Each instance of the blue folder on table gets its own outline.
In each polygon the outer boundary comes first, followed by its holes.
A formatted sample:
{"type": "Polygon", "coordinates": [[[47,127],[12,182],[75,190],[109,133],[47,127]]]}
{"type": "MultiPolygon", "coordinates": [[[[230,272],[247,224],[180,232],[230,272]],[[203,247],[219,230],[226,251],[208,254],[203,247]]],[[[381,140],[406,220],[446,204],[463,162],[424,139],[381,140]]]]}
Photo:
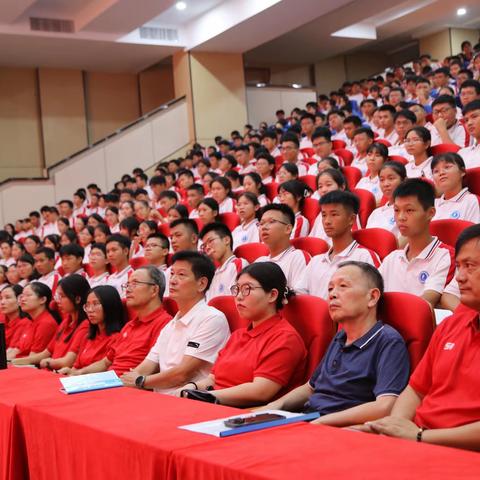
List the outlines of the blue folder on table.
{"type": "Polygon", "coordinates": [[[123,386],[123,384],[114,371],[105,372],[82,375],[60,378],[60,381],[63,387],[62,392],[68,394],[72,394],[98,390],[114,388],[123,386]]]}

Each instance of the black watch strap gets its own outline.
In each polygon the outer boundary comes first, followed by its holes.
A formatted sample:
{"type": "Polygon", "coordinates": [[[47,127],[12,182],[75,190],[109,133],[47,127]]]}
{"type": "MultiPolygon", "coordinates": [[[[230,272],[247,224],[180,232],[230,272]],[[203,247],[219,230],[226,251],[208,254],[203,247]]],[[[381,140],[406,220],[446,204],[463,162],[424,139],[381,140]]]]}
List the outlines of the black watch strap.
{"type": "Polygon", "coordinates": [[[145,380],[146,380],[146,376],[140,375],[135,380],[135,384],[137,388],[144,388],[145,380]]]}

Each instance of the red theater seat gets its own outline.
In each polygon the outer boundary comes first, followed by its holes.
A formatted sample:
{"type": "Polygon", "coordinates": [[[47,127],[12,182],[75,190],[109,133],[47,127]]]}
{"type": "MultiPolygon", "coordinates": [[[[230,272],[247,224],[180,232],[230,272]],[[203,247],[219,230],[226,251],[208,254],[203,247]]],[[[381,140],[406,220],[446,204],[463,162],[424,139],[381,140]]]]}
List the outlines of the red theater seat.
{"type": "Polygon", "coordinates": [[[300,176],[298,179],[304,183],[313,191],[314,191],[317,189],[316,180],[316,176],[314,175],[303,175],[305,176],[300,176]]]}
{"type": "Polygon", "coordinates": [[[351,191],[359,197],[360,203],[359,217],[360,219],[361,227],[365,228],[370,215],[376,207],[376,201],[374,195],[369,191],[361,189],[355,189],[351,191]]]}
{"type": "Polygon", "coordinates": [[[172,317],[175,316],[178,311],[178,307],[175,301],[175,300],[172,299],[168,297],[164,297],[162,302],[163,306],[163,307],[167,313],[169,313],[172,317]]]}
{"type": "Polygon", "coordinates": [[[345,166],[350,166],[352,162],[354,157],[352,152],[346,149],[335,149],[334,152],[338,157],[342,158],[343,162],[344,162],[345,166]]]}
{"type": "Polygon", "coordinates": [[[227,213],[225,213],[219,214],[219,220],[223,223],[232,231],[241,223],[239,217],[236,213],[230,212],[227,213]]]}
{"type": "Polygon", "coordinates": [[[350,189],[355,188],[356,184],[359,182],[362,177],[362,173],[361,172],[358,168],[350,166],[345,166],[347,167],[342,167],[341,170],[347,182],[347,185],[350,189]]]}
{"type": "Polygon", "coordinates": [[[306,217],[310,224],[310,228],[312,228],[316,218],[320,212],[321,208],[320,209],[319,201],[309,197],[304,199],[304,203],[302,209],[302,214],[306,217]]]}
{"type": "Polygon", "coordinates": [[[380,258],[382,260],[390,253],[398,248],[397,239],[390,231],[380,228],[371,228],[367,229],[363,229],[352,232],[354,238],[358,243],[367,248],[374,251],[380,258]]]}
{"type": "Polygon", "coordinates": [[[397,155],[392,155],[387,158],[391,161],[393,161],[403,164],[401,165],[406,165],[408,164],[408,160],[405,157],[397,155]]]}
{"type": "Polygon", "coordinates": [[[461,232],[466,228],[475,224],[464,220],[446,219],[442,220],[435,220],[430,223],[430,231],[431,235],[437,236],[441,241],[450,246],[455,247],[456,242],[461,232]]]}
{"type": "Polygon", "coordinates": [[[149,264],[148,260],[144,257],[136,257],[129,260],[129,262],[130,266],[135,270],[142,266],[148,265],[149,264]]]}
{"type": "Polygon", "coordinates": [[[375,139],[376,144],[377,143],[380,143],[386,146],[387,148],[392,146],[390,142],[388,140],[381,138],[383,139],[375,139]]]}
{"type": "Polygon", "coordinates": [[[476,167],[478,168],[468,169],[464,178],[465,184],[468,188],[470,192],[480,196],[480,167],[476,167]]]}
{"type": "Polygon", "coordinates": [[[328,244],[322,239],[313,237],[299,237],[301,238],[292,239],[291,244],[297,249],[303,250],[312,256],[318,255],[327,252],[329,248],[328,244]]]}
{"type": "Polygon", "coordinates": [[[342,140],[333,140],[332,143],[332,149],[335,150],[340,149],[344,149],[346,146],[346,142],[342,140]]]}
{"type": "Polygon", "coordinates": [[[278,186],[279,186],[278,183],[274,182],[272,182],[268,184],[263,185],[265,186],[266,194],[267,198],[271,201],[277,196],[278,186]]]}
{"type": "Polygon", "coordinates": [[[312,148],[301,148],[300,151],[306,158],[311,157],[315,154],[315,150],[312,148]]]}
{"type": "Polygon", "coordinates": [[[211,306],[223,312],[227,319],[231,333],[240,328],[248,326],[248,321],[240,317],[239,313],[236,307],[234,297],[232,296],[219,296],[211,299],[208,303],[211,306]]]}
{"type": "Polygon", "coordinates": [[[440,144],[430,147],[430,148],[432,155],[437,155],[443,153],[454,153],[458,152],[460,149],[459,145],[453,144],[440,144]]]}
{"type": "Polygon", "coordinates": [[[246,259],[249,263],[253,263],[256,259],[262,256],[268,255],[269,253],[268,247],[262,243],[247,243],[249,244],[240,245],[235,249],[234,254],[238,257],[246,259]]]}

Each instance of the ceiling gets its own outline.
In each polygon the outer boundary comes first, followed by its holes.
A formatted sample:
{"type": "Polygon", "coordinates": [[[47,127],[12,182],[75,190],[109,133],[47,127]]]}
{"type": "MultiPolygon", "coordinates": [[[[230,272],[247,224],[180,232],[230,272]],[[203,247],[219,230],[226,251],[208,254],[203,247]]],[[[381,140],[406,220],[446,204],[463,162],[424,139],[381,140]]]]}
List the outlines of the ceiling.
{"type": "Polygon", "coordinates": [[[246,64],[270,63],[293,64],[313,63],[334,55],[362,50],[385,52],[447,26],[480,28],[480,1],[463,0],[457,5],[450,0],[191,0],[185,0],[187,8],[181,11],[175,8],[176,0],[0,0],[0,66],[70,68],[118,72],[136,72],[165,59],[177,51],[186,50],[245,53],[246,64]],[[72,32],[31,31],[30,17],[72,21],[72,32]],[[352,26],[356,28],[360,27],[376,34],[376,39],[332,37],[333,32],[352,26]],[[147,38],[139,32],[141,27],[154,28],[152,36],[147,38]],[[467,8],[468,14],[463,17],[456,17],[455,10],[460,6],[467,8]]]}

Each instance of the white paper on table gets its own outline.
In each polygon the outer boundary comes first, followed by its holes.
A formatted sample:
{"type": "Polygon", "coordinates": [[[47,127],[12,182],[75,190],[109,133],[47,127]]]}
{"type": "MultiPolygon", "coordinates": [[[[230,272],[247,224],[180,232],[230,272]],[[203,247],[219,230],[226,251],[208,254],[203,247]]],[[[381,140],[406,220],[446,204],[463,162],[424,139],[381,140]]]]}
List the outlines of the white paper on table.
{"type": "Polygon", "coordinates": [[[240,414],[215,420],[188,425],[180,426],[178,428],[200,433],[209,434],[220,438],[220,433],[226,431],[235,429],[225,426],[224,421],[233,418],[237,418],[239,417],[246,418],[262,414],[277,414],[282,415],[286,418],[292,418],[304,415],[303,413],[296,413],[280,410],[263,410],[265,411],[254,412],[246,414],[240,414]]]}

